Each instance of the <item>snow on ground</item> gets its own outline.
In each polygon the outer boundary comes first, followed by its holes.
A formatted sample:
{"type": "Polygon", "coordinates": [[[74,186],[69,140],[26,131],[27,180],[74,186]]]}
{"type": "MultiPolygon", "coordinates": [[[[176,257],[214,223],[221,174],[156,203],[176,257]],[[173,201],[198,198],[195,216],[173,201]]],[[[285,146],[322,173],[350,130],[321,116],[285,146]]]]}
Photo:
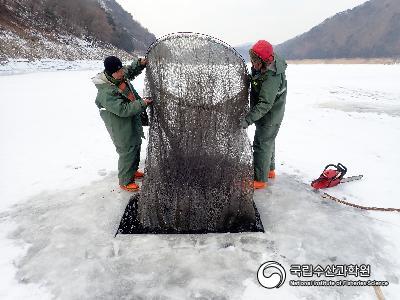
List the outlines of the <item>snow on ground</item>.
{"type": "MultiPolygon", "coordinates": [[[[32,28],[28,29],[14,28],[10,30],[6,29],[10,24],[2,27],[0,34],[1,49],[0,63],[3,64],[9,60],[17,60],[21,57],[27,58],[31,60],[45,58],[52,58],[58,60],[75,60],[84,59],[101,60],[111,53],[123,57],[130,57],[127,52],[117,49],[114,45],[104,43],[93,39],[93,37],[78,37],[73,35],[63,34],[59,34],[52,32],[45,32],[36,30],[32,28]]],[[[23,18],[32,18],[27,15],[23,18]]]]}
{"type": "Polygon", "coordinates": [[[44,59],[31,61],[26,59],[10,59],[2,63],[0,61],[0,75],[7,75],[24,74],[28,73],[42,71],[40,72],[50,71],[73,70],[97,70],[103,66],[103,61],[99,60],[90,60],[92,61],[82,60],[68,61],[60,59],[61,60],[53,59],[44,59]]]}
{"type": "MultiPolygon", "coordinates": [[[[116,168],[117,156],[94,104],[95,89],[90,80],[96,71],[62,71],[0,76],[1,101],[0,122],[0,200],[0,277],[0,299],[329,299],[377,299],[372,287],[290,287],[288,281],[296,278],[288,272],[291,264],[371,264],[371,279],[390,281],[389,287],[381,287],[386,299],[396,299],[399,293],[400,213],[368,212],[340,205],[324,199],[310,189],[309,182],[318,176],[326,164],[341,162],[349,168],[348,175],[365,174],[361,181],[344,184],[328,190],[332,195],[367,206],[399,207],[400,190],[396,189],[400,130],[400,88],[393,82],[400,76],[400,65],[290,65],[288,71],[289,92],[285,119],[277,140],[277,179],[271,181],[268,189],[255,192],[255,198],[266,232],[260,233],[194,235],[127,235],[114,237],[121,215],[131,195],[117,189],[116,168]],[[256,275],[259,265],[268,260],[278,261],[286,268],[288,279],[280,289],[265,289],[258,284],[256,275]]],[[[143,86],[143,77],[133,81],[139,92],[143,86]]],[[[141,166],[144,166],[145,150],[143,146],[141,166]]],[[[251,139],[255,131],[252,126],[248,131],[251,139]]]]}
{"type": "Polygon", "coordinates": [[[400,65],[345,65],[329,66],[325,65],[303,66],[290,66],[288,78],[289,92],[286,116],[278,140],[279,156],[284,164],[283,171],[293,174],[297,174],[307,182],[318,176],[325,164],[341,162],[348,167],[348,176],[361,174],[365,176],[362,181],[340,186],[334,189],[336,195],[345,197],[365,205],[387,207],[400,207],[399,196],[393,188],[397,185],[398,179],[397,173],[400,165],[399,145],[400,129],[400,87],[396,82],[400,75],[400,65]]]}

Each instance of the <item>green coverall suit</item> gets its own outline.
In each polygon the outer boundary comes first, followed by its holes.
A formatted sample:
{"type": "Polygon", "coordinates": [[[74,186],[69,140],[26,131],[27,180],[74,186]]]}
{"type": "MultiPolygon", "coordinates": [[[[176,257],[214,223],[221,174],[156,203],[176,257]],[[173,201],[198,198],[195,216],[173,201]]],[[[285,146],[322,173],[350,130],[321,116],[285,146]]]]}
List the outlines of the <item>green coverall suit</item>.
{"type": "Polygon", "coordinates": [[[118,166],[118,176],[120,185],[126,185],[134,181],[134,174],[138,168],[140,160],[141,139],[144,137],[140,114],[146,109],[146,105],[129,81],[134,79],[146,67],[141,65],[138,61],[124,67],[126,81],[130,90],[134,95],[136,99],[131,102],[120,89],[119,91],[118,84],[122,81],[117,81],[103,72],[94,77],[93,81],[98,91],[95,102],[100,110],[100,115],[104,122],[119,155],[118,166]]]}
{"type": "Polygon", "coordinates": [[[256,72],[252,67],[251,81],[250,104],[250,111],[245,118],[248,125],[255,123],[256,128],[253,145],[254,167],[254,180],[264,182],[268,182],[268,172],[275,169],[275,139],[278,133],[284,114],[287,90],[287,84],[285,72],[287,66],[286,61],[275,54],[274,60],[267,68],[266,72],[256,72]]]}

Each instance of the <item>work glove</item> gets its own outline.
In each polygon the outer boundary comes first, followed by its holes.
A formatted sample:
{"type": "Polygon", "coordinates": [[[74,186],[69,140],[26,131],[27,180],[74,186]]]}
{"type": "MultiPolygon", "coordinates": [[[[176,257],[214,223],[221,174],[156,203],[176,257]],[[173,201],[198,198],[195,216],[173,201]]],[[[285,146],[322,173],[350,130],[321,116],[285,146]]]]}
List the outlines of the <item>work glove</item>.
{"type": "Polygon", "coordinates": [[[149,97],[147,97],[143,99],[143,101],[146,105],[147,106],[148,106],[154,101],[149,97]]]}
{"type": "Polygon", "coordinates": [[[243,118],[240,122],[240,126],[242,129],[246,129],[249,125],[248,122],[244,119],[243,118]]]}
{"type": "Polygon", "coordinates": [[[139,65],[142,66],[146,66],[148,62],[147,58],[139,58],[138,61],[139,61],[139,65]]]}

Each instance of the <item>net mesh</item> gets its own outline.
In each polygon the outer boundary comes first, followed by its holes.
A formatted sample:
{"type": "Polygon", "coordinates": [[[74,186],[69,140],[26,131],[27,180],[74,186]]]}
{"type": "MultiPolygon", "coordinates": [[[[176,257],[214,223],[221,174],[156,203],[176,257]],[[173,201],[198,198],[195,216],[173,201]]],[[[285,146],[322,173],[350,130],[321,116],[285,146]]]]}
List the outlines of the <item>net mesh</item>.
{"type": "Polygon", "coordinates": [[[264,231],[253,201],[253,190],[251,185],[253,173],[251,146],[245,130],[240,129],[239,122],[247,113],[248,96],[247,69],[242,59],[232,48],[220,41],[208,36],[190,33],[179,33],[159,39],[149,50],[146,78],[153,102],[150,115],[149,137],[145,173],[140,194],[131,199],[120,224],[119,233],[196,233],[221,232],[264,231]]]}

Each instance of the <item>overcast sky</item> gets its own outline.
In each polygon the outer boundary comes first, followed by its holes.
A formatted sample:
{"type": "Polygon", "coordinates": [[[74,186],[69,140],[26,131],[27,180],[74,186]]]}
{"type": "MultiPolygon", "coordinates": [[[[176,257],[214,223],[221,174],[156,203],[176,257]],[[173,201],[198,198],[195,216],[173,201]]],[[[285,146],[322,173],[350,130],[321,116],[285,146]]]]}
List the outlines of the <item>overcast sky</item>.
{"type": "Polygon", "coordinates": [[[264,39],[268,40],[275,45],[307,31],[327,18],[339,12],[350,9],[367,1],[365,0],[337,0],[333,1],[317,0],[277,0],[273,1],[263,0],[148,0],[141,1],[122,0],[116,0],[123,8],[132,14],[133,18],[158,37],[170,33],[181,31],[192,31],[211,35],[224,41],[233,46],[264,39]]]}

